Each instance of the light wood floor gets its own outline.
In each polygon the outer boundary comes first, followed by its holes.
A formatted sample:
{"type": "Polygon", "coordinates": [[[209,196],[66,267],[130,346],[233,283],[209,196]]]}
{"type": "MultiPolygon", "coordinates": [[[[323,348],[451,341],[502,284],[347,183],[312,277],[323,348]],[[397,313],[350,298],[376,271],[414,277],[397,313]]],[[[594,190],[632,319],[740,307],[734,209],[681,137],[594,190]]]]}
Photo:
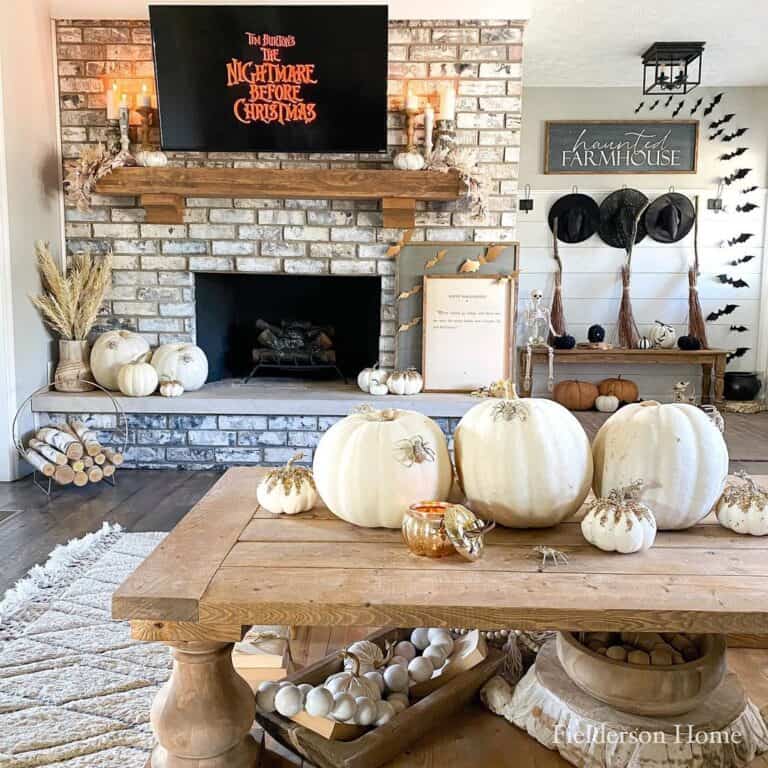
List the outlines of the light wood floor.
{"type": "MultiPolygon", "coordinates": [[[[70,487],[58,492],[50,502],[28,479],[13,483],[0,483],[0,594],[36,564],[44,562],[49,552],[57,545],[99,528],[103,521],[122,524],[129,531],[169,531],[215,482],[219,472],[134,471],[120,470],[116,488],[102,483],[80,489],[70,487]]],[[[492,768],[515,765],[531,768],[563,768],[569,764],[504,721],[474,704],[420,741],[414,748],[404,753],[390,768],[492,768]]],[[[749,416],[726,414],[727,435],[732,471],[742,469],[757,474],[768,474],[768,414],[749,416]]],[[[768,651],[740,649],[730,651],[729,664],[739,673],[759,707],[768,707],[768,651]]],[[[366,630],[303,628],[293,646],[297,661],[307,663],[343,646],[366,630]]],[[[267,739],[262,764],[266,768],[305,765],[267,739]]],[[[588,433],[592,436],[607,417],[596,413],[577,414],[588,433]]],[[[768,759],[762,757],[750,768],[768,768],[768,759]]]]}

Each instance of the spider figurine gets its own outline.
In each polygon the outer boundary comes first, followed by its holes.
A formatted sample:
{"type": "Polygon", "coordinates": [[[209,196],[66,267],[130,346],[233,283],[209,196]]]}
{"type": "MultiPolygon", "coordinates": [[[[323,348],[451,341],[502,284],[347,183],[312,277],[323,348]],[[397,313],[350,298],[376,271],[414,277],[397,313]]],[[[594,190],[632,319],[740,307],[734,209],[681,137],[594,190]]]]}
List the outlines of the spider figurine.
{"type": "Polygon", "coordinates": [[[416,464],[421,464],[428,461],[433,462],[436,455],[434,449],[419,434],[409,438],[405,438],[399,441],[395,445],[395,449],[397,456],[397,460],[406,467],[410,467],[416,464]]]}
{"type": "Polygon", "coordinates": [[[556,567],[561,564],[568,564],[569,560],[568,556],[563,552],[557,549],[544,545],[538,545],[532,549],[531,557],[536,557],[540,560],[538,569],[541,573],[546,567],[549,560],[556,567]]]}

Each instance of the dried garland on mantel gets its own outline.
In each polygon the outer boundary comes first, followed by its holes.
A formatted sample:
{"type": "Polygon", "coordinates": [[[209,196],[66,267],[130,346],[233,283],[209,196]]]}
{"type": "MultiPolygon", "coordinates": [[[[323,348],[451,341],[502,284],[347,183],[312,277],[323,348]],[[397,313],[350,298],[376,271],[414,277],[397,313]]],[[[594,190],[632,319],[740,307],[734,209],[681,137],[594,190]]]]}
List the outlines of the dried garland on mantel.
{"type": "Polygon", "coordinates": [[[424,170],[446,173],[456,171],[466,187],[466,195],[473,217],[478,218],[484,218],[488,212],[488,191],[489,187],[487,175],[479,164],[476,151],[468,147],[461,146],[456,148],[446,147],[439,147],[434,150],[426,158],[424,170]]]}
{"type": "Polygon", "coordinates": [[[84,147],[77,161],[68,164],[66,177],[64,182],[67,202],[75,205],[80,212],[90,211],[93,192],[99,180],[114,170],[127,164],[130,157],[128,153],[122,152],[112,155],[102,143],[95,145],[89,145],[84,147]]]}

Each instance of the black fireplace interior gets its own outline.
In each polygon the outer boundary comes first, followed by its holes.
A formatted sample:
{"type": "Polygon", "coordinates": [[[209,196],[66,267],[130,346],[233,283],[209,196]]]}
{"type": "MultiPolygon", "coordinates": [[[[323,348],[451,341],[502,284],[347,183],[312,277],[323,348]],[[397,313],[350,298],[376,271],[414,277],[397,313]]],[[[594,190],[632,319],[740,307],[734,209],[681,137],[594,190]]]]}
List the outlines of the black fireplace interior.
{"type": "Polygon", "coordinates": [[[346,378],[355,377],[359,371],[377,361],[380,329],[381,277],[377,276],[264,275],[221,273],[196,273],[195,280],[197,344],[205,351],[209,362],[209,381],[248,376],[254,368],[254,348],[273,346],[282,351],[263,350],[268,364],[258,369],[257,376],[289,376],[310,379],[338,379],[337,367],[346,378]],[[293,353],[291,345],[284,353],[280,341],[286,338],[300,345],[297,338],[306,336],[312,339],[312,351],[307,354],[293,353]]]}

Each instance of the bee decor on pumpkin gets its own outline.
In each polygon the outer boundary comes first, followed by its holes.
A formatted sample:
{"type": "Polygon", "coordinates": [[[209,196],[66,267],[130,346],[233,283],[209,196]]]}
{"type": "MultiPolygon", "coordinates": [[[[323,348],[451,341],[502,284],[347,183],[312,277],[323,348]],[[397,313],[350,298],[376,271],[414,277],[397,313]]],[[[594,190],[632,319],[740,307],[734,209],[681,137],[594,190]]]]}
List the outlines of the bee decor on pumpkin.
{"type": "Polygon", "coordinates": [[[303,457],[303,452],[298,452],[282,467],[270,470],[259,485],[257,489],[257,499],[260,505],[274,514],[287,514],[291,515],[310,510],[318,503],[318,496],[312,472],[308,467],[293,466],[295,462],[300,461],[303,457]]]}
{"type": "Polygon", "coordinates": [[[716,506],[716,515],[720,525],[737,533],[758,536],[768,535],[768,490],[758,485],[747,473],[741,471],[736,474],[742,482],[738,484],[733,482],[728,484],[716,506]]]}
{"type": "Polygon", "coordinates": [[[657,320],[649,332],[648,336],[653,346],[662,349],[670,349],[674,347],[676,342],[676,331],[674,327],[657,320]]]}

